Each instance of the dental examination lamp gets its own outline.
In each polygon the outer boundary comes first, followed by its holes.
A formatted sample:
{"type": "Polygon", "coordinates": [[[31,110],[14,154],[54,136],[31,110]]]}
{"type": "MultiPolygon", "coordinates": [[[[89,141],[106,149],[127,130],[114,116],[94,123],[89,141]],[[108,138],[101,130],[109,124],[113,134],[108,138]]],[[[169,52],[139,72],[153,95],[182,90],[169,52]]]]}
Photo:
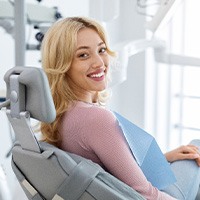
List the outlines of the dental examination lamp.
{"type": "MultiPolygon", "coordinates": [[[[52,8],[44,6],[40,4],[34,4],[26,3],[25,6],[26,13],[25,14],[27,19],[25,23],[29,24],[34,26],[34,29],[38,29],[38,31],[35,36],[35,39],[40,43],[45,33],[52,23],[53,23],[57,20],[62,17],[57,8],[58,7],[52,7],[52,8]]],[[[5,29],[6,32],[14,37],[15,37],[14,30],[15,18],[23,12],[21,11],[15,12],[15,6],[17,6],[24,2],[22,0],[21,2],[18,0],[14,2],[2,0],[0,0],[0,26],[5,29]]],[[[31,45],[29,44],[25,47],[29,50],[38,50],[40,45],[31,45]]]]}
{"type": "Polygon", "coordinates": [[[127,72],[128,62],[130,57],[135,55],[148,49],[149,48],[153,48],[154,50],[154,57],[156,62],[161,63],[174,65],[189,66],[200,66],[200,58],[193,57],[189,56],[181,55],[174,54],[167,52],[165,42],[161,40],[155,39],[148,40],[146,39],[142,39],[140,40],[132,41],[128,41],[120,43],[119,43],[115,46],[113,48],[117,53],[118,51],[118,65],[113,67],[112,75],[111,86],[120,84],[120,83],[124,82],[127,78],[127,72]]]}
{"type": "MultiPolygon", "coordinates": [[[[52,8],[37,4],[26,3],[27,16],[28,18],[27,23],[33,24],[44,23],[52,23],[56,20],[61,17],[61,15],[58,11],[56,7],[52,7],[52,8]]],[[[8,1],[4,0],[0,0],[0,19],[9,19],[13,20],[14,18],[14,8],[15,2],[8,1]]]]}
{"type": "MultiPolygon", "coordinates": [[[[129,58],[139,53],[144,51],[149,48],[154,48],[154,53],[155,61],[159,63],[163,63],[168,64],[186,66],[200,66],[200,58],[174,54],[167,52],[165,42],[154,37],[150,39],[144,39],[132,41],[125,41],[117,44],[113,48],[118,54],[118,66],[113,68],[115,69],[112,72],[113,76],[111,86],[121,83],[127,79],[127,70],[129,58]]],[[[182,0],[161,0],[161,4],[158,9],[151,21],[147,21],[145,25],[146,29],[150,30],[154,36],[160,27],[167,23],[173,15],[173,13],[182,0]]]]}
{"type": "MultiPolygon", "coordinates": [[[[161,0],[161,4],[158,9],[151,21],[146,22],[146,23],[145,27],[152,32],[154,36],[157,31],[163,26],[172,18],[174,13],[177,8],[183,1],[184,0],[161,0]]],[[[178,65],[187,66],[185,65],[194,66],[200,66],[200,58],[193,57],[168,53],[166,50],[166,46],[162,41],[158,42],[154,39],[153,38],[152,43],[153,45],[156,42],[156,44],[160,43],[160,45],[154,45],[151,47],[156,47],[154,52],[155,58],[156,61],[161,63],[178,65]]],[[[144,41],[144,43],[149,43],[148,41],[144,41]]]]}
{"type": "Polygon", "coordinates": [[[163,26],[170,20],[173,15],[173,14],[178,6],[179,6],[182,1],[183,0],[161,0],[161,3],[157,11],[153,17],[152,20],[146,22],[146,23],[145,27],[150,30],[154,35],[155,33],[155,32],[163,26]]]}
{"type": "Polygon", "coordinates": [[[124,82],[127,78],[127,70],[129,59],[130,57],[135,55],[146,50],[146,49],[150,47],[157,48],[163,48],[165,47],[165,43],[160,40],[156,40],[152,39],[152,40],[141,39],[141,40],[130,41],[126,41],[116,44],[113,48],[117,53],[117,62],[112,68],[112,75],[111,86],[120,84],[120,83],[124,82]]]}

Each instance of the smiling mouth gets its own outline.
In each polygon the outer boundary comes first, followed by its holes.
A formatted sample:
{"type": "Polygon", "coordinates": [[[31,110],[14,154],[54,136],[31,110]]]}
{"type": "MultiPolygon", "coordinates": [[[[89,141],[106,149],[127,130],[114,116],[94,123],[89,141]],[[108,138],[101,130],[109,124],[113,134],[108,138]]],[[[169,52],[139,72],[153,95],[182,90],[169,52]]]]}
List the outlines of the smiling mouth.
{"type": "Polygon", "coordinates": [[[105,75],[105,72],[103,70],[102,72],[94,74],[87,75],[89,76],[87,77],[95,78],[99,78],[105,75]]]}

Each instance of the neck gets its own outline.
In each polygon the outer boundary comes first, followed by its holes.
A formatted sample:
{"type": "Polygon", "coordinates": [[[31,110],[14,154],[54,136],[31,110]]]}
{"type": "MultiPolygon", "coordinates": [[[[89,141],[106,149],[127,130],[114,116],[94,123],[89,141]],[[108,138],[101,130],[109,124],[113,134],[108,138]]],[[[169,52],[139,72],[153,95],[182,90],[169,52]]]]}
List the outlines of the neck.
{"type": "Polygon", "coordinates": [[[80,100],[77,100],[77,102],[83,103],[90,106],[97,107],[105,108],[105,105],[102,105],[97,102],[92,102],[92,103],[80,100]]]}
{"type": "Polygon", "coordinates": [[[79,101],[90,103],[97,103],[98,101],[98,92],[95,92],[95,94],[88,95],[86,96],[81,96],[83,97],[80,96],[76,99],[79,101]]]}
{"type": "Polygon", "coordinates": [[[78,101],[90,104],[98,104],[98,101],[91,100],[87,99],[88,100],[82,99],[77,99],[77,101],[78,101]]]}

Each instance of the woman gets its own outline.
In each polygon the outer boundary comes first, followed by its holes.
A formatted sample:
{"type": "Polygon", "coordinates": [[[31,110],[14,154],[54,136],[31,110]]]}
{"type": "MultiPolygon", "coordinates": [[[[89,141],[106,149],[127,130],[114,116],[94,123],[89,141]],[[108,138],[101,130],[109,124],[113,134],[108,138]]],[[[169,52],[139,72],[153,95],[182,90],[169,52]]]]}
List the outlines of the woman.
{"type": "MultiPolygon", "coordinates": [[[[193,160],[189,162],[192,166],[186,171],[191,172],[195,175],[185,180],[184,175],[176,173],[179,169],[174,172],[178,181],[163,192],[154,187],[146,178],[134,159],[124,138],[120,127],[114,115],[108,110],[103,107],[107,96],[106,89],[108,81],[109,63],[110,58],[116,55],[110,50],[103,27],[98,23],[92,19],[76,17],[61,20],[55,23],[48,31],[45,35],[42,46],[42,63],[45,71],[48,77],[57,113],[56,120],[51,124],[41,123],[41,129],[45,141],[55,145],[66,151],[71,152],[92,160],[100,165],[106,170],[136,190],[146,198],[154,200],[159,199],[167,200],[174,199],[194,199],[198,190],[200,179],[200,174],[199,170],[200,162],[199,152],[197,147],[193,145],[182,146],[166,154],[166,158],[170,162],[178,163],[178,160],[188,159],[193,160]],[[192,178],[193,185],[186,186],[192,178]],[[194,184],[194,177],[197,181],[194,184]],[[186,180],[187,184],[182,184],[186,180]]],[[[183,167],[185,165],[184,161],[180,161],[183,167]]]]}

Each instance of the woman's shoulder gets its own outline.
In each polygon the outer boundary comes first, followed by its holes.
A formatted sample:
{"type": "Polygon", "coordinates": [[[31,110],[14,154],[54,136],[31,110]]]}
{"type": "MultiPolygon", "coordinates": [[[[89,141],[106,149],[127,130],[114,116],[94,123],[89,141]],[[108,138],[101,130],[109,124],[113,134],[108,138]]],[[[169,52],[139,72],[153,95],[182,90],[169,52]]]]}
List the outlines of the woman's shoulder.
{"type": "Polygon", "coordinates": [[[106,120],[107,122],[111,120],[111,121],[115,120],[115,117],[113,113],[108,109],[102,106],[101,106],[94,104],[88,104],[84,102],[78,102],[78,103],[75,108],[76,112],[82,115],[83,116],[85,116],[88,121],[92,121],[95,120],[99,122],[103,121],[105,123],[106,120]]]}
{"type": "Polygon", "coordinates": [[[107,108],[100,106],[87,104],[89,105],[84,105],[85,103],[81,104],[83,105],[77,105],[76,110],[76,114],[78,118],[79,115],[79,125],[84,124],[84,126],[82,126],[82,130],[87,130],[85,134],[85,136],[89,134],[89,138],[94,139],[94,138],[98,138],[104,140],[105,138],[109,138],[114,134],[116,134],[116,131],[119,131],[118,123],[116,118],[113,112],[107,108]]]}

